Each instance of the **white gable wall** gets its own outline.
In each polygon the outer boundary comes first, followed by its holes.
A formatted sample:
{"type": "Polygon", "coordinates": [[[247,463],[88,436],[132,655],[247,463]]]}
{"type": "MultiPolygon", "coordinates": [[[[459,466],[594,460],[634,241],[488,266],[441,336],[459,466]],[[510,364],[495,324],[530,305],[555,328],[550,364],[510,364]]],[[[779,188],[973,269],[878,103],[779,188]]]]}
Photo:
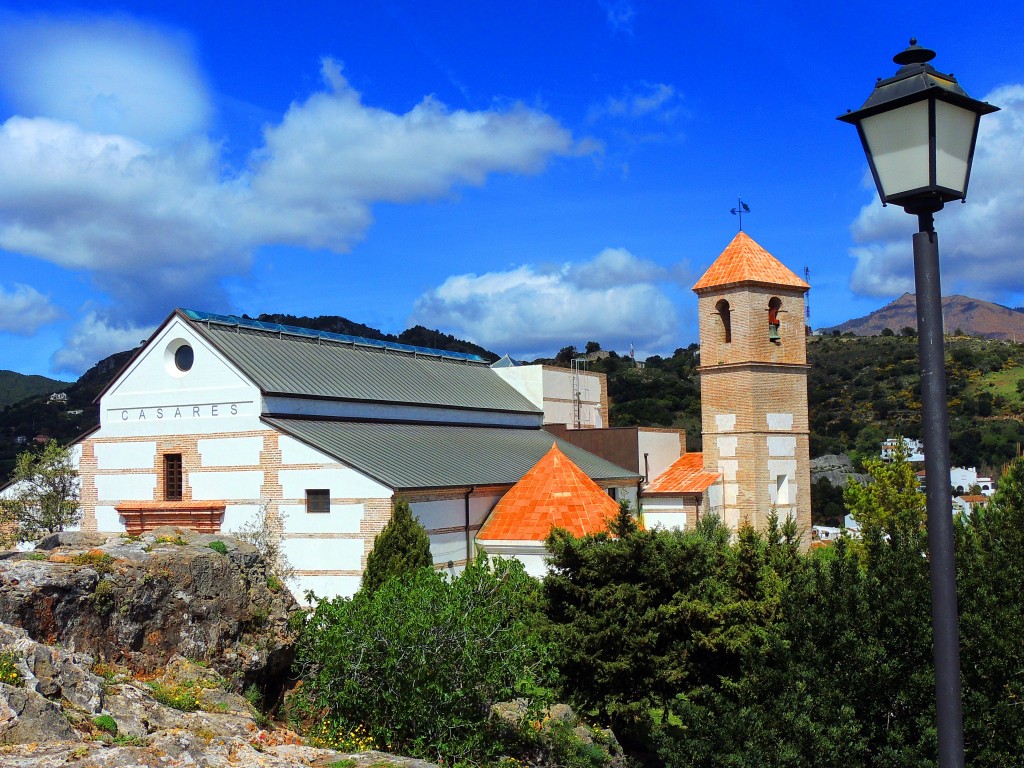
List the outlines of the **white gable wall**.
{"type": "Polygon", "coordinates": [[[227,533],[258,525],[266,510],[272,529],[282,536],[282,549],[298,573],[291,587],[299,598],[309,588],[319,595],[350,595],[357,589],[366,556],[377,533],[390,517],[392,489],[296,440],[272,430],[260,420],[260,390],[177,315],[168,322],[100,399],[101,428],[81,443],[83,527],[88,530],[125,531],[125,520],[117,506],[173,510],[204,503],[223,508],[222,530],[227,533]],[[183,502],[166,501],[162,487],[164,454],[181,453],[184,467],[183,502]],[[306,489],[328,489],[331,509],[327,514],[307,512],[306,489]],[[174,351],[183,344],[191,345],[195,358],[190,370],[183,372],[174,363],[174,351]]]}
{"type": "Polygon", "coordinates": [[[101,427],[105,437],[123,436],[132,438],[142,435],[172,435],[186,431],[193,434],[249,431],[263,428],[259,421],[260,391],[180,318],[175,315],[129,366],[100,400],[101,427]],[[183,344],[189,344],[195,352],[192,369],[182,373],[174,364],[174,351],[183,344]]]}

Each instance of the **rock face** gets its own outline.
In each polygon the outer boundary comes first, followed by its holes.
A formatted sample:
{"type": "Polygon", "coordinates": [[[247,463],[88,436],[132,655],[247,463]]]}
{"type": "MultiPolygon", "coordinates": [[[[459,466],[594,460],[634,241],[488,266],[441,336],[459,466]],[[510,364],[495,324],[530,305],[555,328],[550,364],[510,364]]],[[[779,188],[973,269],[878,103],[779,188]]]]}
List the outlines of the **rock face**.
{"type": "Polygon", "coordinates": [[[0,682],[0,764],[6,768],[55,768],[69,765],[122,767],[145,766],[172,768],[259,766],[266,768],[322,768],[345,760],[350,766],[403,766],[407,768],[434,768],[431,764],[373,752],[351,755],[305,746],[290,730],[259,727],[259,714],[244,698],[225,689],[230,686],[216,672],[181,657],[171,657],[163,674],[144,683],[107,664],[97,664],[91,655],[36,643],[23,629],[0,624],[0,677],[13,683],[0,682]]]}
{"type": "Polygon", "coordinates": [[[852,462],[846,454],[835,455],[829,454],[811,460],[811,477],[812,483],[824,478],[835,487],[845,487],[848,478],[853,478],[862,485],[866,485],[871,480],[868,474],[854,472],[852,462]]]}
{"type": "Polygon", "coordinates": [[[44,539],[33,553],[5,553],[0,561],[0,622],[24,628],[32,639],[88,653],[98,660],[124,666],[136,673],[151,673],[163,669],[176,654],[209,665],[238,692],[253,683],[271,697],[276,697],[292,662],[296,634],[288,625],[289,617],[300,609],[289,591],[274,579],[255,547],[225,536],[201,535],[178,529],[160,529],[140,537],[63,532],[44,539]],[[209,547],[215,541],[222,541],[224,553],[209,547]]]}

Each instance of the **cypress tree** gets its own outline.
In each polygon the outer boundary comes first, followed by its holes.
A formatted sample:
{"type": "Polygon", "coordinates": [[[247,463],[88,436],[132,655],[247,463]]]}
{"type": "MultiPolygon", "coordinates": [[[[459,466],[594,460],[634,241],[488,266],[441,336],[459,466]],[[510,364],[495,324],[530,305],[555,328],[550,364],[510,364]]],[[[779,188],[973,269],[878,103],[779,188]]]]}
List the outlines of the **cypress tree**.
{"type": "Polygon", "coordinates": [[[433,563],[428,535],[422,525],[413,516],[407,501],[400,500],[395,503],[391,519],[374,541],[374,546],[367,559],[367,565],[363,575],[361,590],[369,596],[390,578],[410,573],[424,567],[432,567],[433,563]]]}

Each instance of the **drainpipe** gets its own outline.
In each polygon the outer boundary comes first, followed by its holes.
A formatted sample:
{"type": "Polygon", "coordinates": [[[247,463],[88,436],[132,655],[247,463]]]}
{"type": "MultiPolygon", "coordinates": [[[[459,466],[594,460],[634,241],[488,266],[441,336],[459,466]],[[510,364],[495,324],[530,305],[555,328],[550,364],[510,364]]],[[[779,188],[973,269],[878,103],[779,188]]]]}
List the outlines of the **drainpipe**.
{"type": "Polygon", "coordinates": [[[464,501],[465,505],[465,526],[466,548],[466,560],[468,566],[473,557],[473,549],[472,538],[470,530],[470,497],[475,489],[475,487],[471,487],[466,492],[464,501]]]}

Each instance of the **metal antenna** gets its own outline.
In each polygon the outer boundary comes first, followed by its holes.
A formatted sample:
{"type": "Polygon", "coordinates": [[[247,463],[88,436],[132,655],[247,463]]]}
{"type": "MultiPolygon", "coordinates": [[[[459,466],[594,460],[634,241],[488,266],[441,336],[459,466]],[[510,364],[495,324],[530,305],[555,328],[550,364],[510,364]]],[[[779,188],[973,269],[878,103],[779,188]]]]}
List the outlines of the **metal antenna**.
{"type": "Polygon", "coordinates": [[[742,216],[744,212],[750,213],[750,206],[743,202],[741,197],[738,197],[738,205],[730,211],[733,215],[737,215],[739,218],[739,231],[743,232],[742,221],[742,216]]]}

